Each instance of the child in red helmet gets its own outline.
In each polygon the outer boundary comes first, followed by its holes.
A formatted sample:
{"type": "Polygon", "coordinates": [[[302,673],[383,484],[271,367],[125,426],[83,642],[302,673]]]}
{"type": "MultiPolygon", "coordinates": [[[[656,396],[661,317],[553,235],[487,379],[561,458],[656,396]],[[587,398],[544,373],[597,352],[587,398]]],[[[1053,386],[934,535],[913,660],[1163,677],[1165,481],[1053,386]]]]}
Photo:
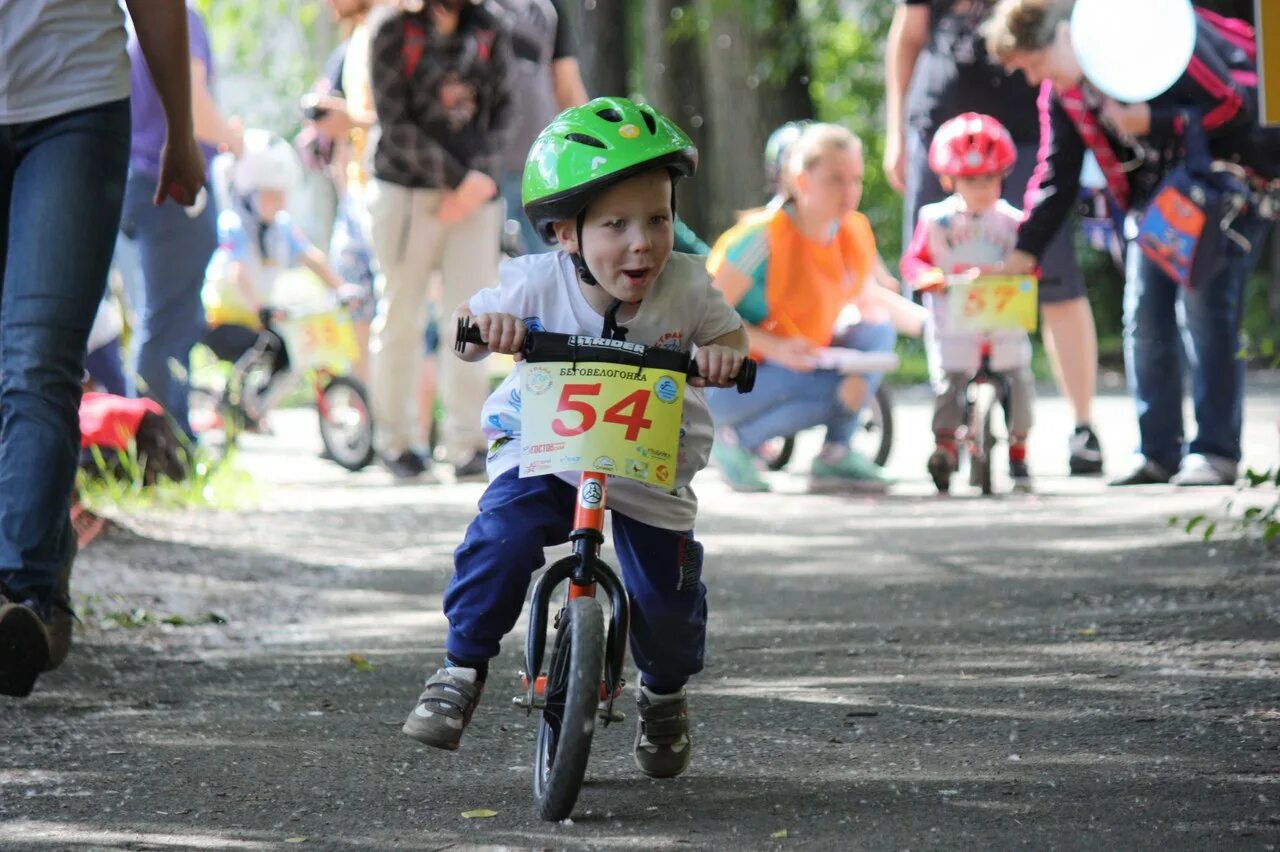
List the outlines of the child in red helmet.
{"type": "MultiPolygon", "coordinates": [[[[930,145],[929,164],[951,197],[920,209],[914,236],[902,262],[903,279],[925,293],[925,303],[934,316],[926,335],[926,346],[935,393],[933,427],[937,446],[927,465],[938,491],[946,493],[958,464],[957,433],[963,422],[967,378],[979,368],[981,333],[948,328],[946,296],[942,288],[946,275],[993,267],[1014,247],[1022,213],[1001,198],[1003,181],[1015,163],[1016,151],[1010,134],[1000,122],[987,115],[966,112],[942,124],[930,145]]],[[[1030,491],[1031,479],[1026,459],[1026,439],[1031,426],[1034,395],[1030,341],[1025,330],[991,331],[991,368],[1009,378],[1011,398],[1008,413],[1010,473],[1016,491],[1030,491]]]]}

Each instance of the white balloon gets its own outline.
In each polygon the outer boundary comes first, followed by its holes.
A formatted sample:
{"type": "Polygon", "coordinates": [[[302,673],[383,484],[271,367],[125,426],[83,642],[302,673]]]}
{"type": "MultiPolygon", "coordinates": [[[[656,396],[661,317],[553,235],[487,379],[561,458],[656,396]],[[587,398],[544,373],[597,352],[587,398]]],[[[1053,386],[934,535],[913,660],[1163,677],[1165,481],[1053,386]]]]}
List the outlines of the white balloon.
{"type": "Polygon", "coordinates": [[[1076,0],[1071,17],[1070,28],[1073,50],[1084,76],[1101,92],[1126,104],[1148,101],[1167,91],[1186,71],[1194,49],[1196,30],[1196,16],[1190,0],[1076,0]]]}

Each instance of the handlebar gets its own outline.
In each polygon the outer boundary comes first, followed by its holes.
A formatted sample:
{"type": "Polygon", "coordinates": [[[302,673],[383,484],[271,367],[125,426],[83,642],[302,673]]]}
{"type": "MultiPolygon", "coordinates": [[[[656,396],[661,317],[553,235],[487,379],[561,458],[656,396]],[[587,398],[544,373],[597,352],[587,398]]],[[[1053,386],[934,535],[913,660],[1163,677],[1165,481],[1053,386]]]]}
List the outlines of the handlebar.
{"type": "MultiPolygon", "coordinates": [[[[603,338],[538,331],[528,331],[525,337],[523,353],[526,360],[532,362],[563,361],[593,361],[684,372],[689,378],[699,378],[697,363],[688,353],[603,338]]],[[[477,327],[471,324],[468,317],[459,317],[455,347],[461,353],[467,344],[486,345],[477,327]]],[[[753,389],[756,376],[757,363],[747,357],[733,383],[739,393],[747,393],[753,389]]]]}

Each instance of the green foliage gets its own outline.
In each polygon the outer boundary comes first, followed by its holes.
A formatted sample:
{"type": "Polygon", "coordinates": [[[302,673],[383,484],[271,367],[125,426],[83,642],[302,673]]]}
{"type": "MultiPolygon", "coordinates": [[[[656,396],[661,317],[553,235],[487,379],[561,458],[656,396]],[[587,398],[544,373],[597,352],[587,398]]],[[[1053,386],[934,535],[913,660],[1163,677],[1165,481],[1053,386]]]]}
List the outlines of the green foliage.
{"type": "MultiPolygon", "coordinates": [[[[1259,539],[1265,546],[1280,546],[1280,466],[1265,470],[1247,469],[1233,496],[1224,503],[1223,516],[1231,522],[1235,530],[1247,537],[1259,539]]],[[[1194,534],[1198,525],[1206,519],[1206,515],[1197,515],[1184,521],[1177,516],[1170,516],[1169,523],[1170,527],[1181,526],[1186,534],[1194,534]]],[[[1206,525],[1199,534],[1206,543],[1213,538],[1219,525],[1216,520],[1206,525]]]]}
{"type": "Polygon", "coordinates": [[[94,464],[92,472],[82,469],[77,473],[76,494],[82,506],[98,514],[138,511],[151,509],[230,508],[242,505],[252,497],[253,486],[248,474],[233,467],[231,455],[219,459],[204,448],[182,451],[183,460],[190,473],[180,483],[164,477],[149,485],[144,480],[145,459],[139,456],[136,444],[131,441],[126,449],[121,451],[110,461],[98,447],[91,448],[94,464]]]}
{"type": "Polygon", "coordinates": [[[716,15],[733,15],[746,30],[759,38],[762,47],[756,67],[748,75],[781,87],[797,69],[803,68],[810,58],[808,51],[810,29],[807,20],[788,15],[785,5],[775,0],[702,0],[674,9],[667,33],[669,39],[695,38],[706,41],[716,15]]]}
{"type": "Polygon", "coordinates": [[[1109,253],[1093,249],[1077,234],[1076,253],[1087,288],[1087,292],[1099,339],[1100,353],[1109,348],[1108,355],[1120,356],[1120,337],[1122,330],[1124,275],[1109,253]]]}
{"type": "Polygon", "coordinates": [[[861,209],[870,218],[882,255],[893,269],[902,251],[902,199],[886,182],[882,167],[884,151],[884,51],[894,8],[893,3],[873,2],[856,5],[838,0],[801,0],[804,17],[809,22],[812,45],[812,78],[810,88],[820,119],[846,125],[862,138],[865,150],[866,178],[861,209]]]}
{"type": "Polygon", "coordinates": [[[228,623],[224,616],[211,612],[196,616],[187,616],[160,613],[132,603],[122,596],[114,594],[104,599],[97,595],[76,596],[75,608],[82,623],[94,625],[100,629],[122,629],[131,630],[164,625],[171,628],[207,625],[224,625],[228,623]]]}
{"type": "Polygon", "coordinates": [[[301,119],[297,104],[320,72],[326,56],[338,40],[324,3],[308,0],[194,0],[205,20],[214,52],[217,96],[227,114],[240,116],[246,126],[263,126],[289,137],[298,129],[301,119]]]}

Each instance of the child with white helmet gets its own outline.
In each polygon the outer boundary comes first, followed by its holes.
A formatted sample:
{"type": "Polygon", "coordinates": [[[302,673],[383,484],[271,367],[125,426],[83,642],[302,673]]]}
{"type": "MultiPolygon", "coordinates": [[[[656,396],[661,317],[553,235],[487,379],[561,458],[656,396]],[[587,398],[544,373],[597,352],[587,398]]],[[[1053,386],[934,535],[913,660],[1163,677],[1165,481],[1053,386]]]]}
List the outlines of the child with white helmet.
{"type": "MultiPolygon", "coordinates": [[[[241,156],[216,163],[214,172],[223,198],[218,220],[219,245],[208,268],[203,297],[209,329],[204,341],[220,359],[234,361],[256,343],[261,327],[259,312],[270,303],[275,282],[280,272],[304,266],[336,292],[345,284],[329,263],[326,254],[310,242],[294,222],[287,209],[288,192],[301,176],[301,167],[291,145],[268,130],[246,129],[241,156]]],[[[277,355],[273,377],[289,366],[282,341],[272,348],[277,355]]]]}

